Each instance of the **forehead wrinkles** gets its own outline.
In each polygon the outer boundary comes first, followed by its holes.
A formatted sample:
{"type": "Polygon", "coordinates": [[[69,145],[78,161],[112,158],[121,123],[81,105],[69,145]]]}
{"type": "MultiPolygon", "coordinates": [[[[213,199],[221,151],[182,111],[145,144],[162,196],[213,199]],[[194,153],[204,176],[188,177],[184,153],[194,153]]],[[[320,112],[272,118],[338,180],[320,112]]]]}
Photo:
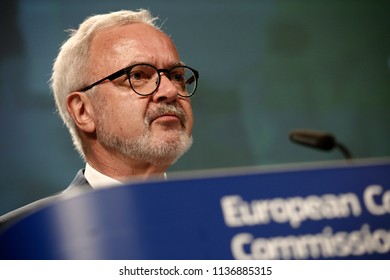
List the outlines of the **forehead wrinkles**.
{"type": "Polygon", "coordinates": [[[135,40],[130,40],[130,37],[123,41],[124,37],[119,34],[114,34],[107,29],[95,35],[91,42],[88,61],[89,67],[90,72],[95,79],[101,78],[101,76],[105,75],[109,75],[113,71],[120,67],[121,55],[127,50],[132,47],[136,44],[135,40]]]}
{"type": "Polygon", "coordinates": [[[152,64],[158,67],[167,67],[174,63],[180,61],[179,55],[175,46],[171,39],[163,32],[152,27],[143,24],[133,23],[133,24],[118,26],[102,30],[92,38],[89,63],[89,73],[96,79],[130,65],[136,63],[142,62],[152,64]]]}
{"type": "Polygon", "coordinates": [[[136,40],[128,38],[129,39],[124,40],[120,40],[112,45],[112,48],[114,52],[119,54],[123,53],[128,50],[134,48],[138,45],[136,40]]]}

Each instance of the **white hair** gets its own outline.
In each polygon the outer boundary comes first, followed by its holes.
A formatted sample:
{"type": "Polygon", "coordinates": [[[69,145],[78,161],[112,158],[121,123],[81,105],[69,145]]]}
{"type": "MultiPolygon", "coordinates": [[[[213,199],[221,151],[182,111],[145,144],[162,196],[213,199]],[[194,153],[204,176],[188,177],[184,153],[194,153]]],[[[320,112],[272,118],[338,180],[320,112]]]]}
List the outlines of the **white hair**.
{"type": "Polygon", "coordinates": [[[77,30],[70,30],[70,36],[62,45],[53,66],[50,82],[51,89],[53,94],[58,112],[70,132],[75,147],[83,159],[85,156],[83,146],[74,122],[67,110],[66,99],[71,92],[76,91],[85,86],[87,80],[90,44],[95,34],[104,29],[131,23],[145,23],[159,30],[155,23],[157,18],[153,17],[148,10],[141,10],[135,11],[129,11],[125,10],[92,16],[83,21],[77,30]]]}

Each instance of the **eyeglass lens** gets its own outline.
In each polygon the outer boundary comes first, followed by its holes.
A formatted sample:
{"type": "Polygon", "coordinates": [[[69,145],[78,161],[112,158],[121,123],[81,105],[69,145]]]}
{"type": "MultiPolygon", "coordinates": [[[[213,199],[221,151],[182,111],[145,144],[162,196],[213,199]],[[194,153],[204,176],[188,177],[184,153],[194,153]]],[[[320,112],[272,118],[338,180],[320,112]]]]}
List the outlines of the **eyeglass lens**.
{"type": "MultiPolygon", "coordinates": [[[[154,67],[150,65],[145,65],[141,64],[133,67],[128,74],[129,81],[132,88],[137,94],[144,95],[150,95],[156,91],[160,83],[160,75],[158,70],[154,67]]],[[[177,66],[168,71],[160,71],[167,75],[169,75],[168,78],[177,89],[180,96],[186,97],[191,96],[194,92],[196,88],[196,79],[195,75],[193,71],[187,67],[183,66],[177,66]]]]}

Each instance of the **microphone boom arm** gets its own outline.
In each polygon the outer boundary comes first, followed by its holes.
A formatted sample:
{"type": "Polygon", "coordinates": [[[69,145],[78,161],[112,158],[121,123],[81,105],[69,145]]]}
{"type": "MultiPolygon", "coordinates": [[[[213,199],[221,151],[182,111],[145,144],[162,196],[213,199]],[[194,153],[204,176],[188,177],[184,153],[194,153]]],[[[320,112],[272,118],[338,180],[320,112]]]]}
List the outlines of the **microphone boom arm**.
{"type": "Polygon", "coordinates": [[[352,156],[350,152],[347,147],[340,143],[336,141],[335,137],[331,134],[326,132],[309,130],[297,129],[290,132],[289,137],[292,142],[303,145],[322,150],[328,151],[334,149],[335,147],[341,151],[346,160],[352,159],[352,156]]]}

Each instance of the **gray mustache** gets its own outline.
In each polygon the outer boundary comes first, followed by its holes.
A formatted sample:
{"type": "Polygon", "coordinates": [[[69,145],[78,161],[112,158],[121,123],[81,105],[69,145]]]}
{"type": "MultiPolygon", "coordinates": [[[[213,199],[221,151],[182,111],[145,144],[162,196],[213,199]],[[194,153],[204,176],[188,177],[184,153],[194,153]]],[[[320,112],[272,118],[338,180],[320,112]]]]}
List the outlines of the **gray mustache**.
{"type": "Polygon", "coordinates": [[[174,115],[179,118],[179,119],[184,127],[186,123],[186,116],[183,110],[180,106],[176,105],[170,104],[161,103],[156,109],[151,109],[147,111],[145,120],[147,124],[150,124],[152,121],[161,116],[169,114],[174,115]]]}

